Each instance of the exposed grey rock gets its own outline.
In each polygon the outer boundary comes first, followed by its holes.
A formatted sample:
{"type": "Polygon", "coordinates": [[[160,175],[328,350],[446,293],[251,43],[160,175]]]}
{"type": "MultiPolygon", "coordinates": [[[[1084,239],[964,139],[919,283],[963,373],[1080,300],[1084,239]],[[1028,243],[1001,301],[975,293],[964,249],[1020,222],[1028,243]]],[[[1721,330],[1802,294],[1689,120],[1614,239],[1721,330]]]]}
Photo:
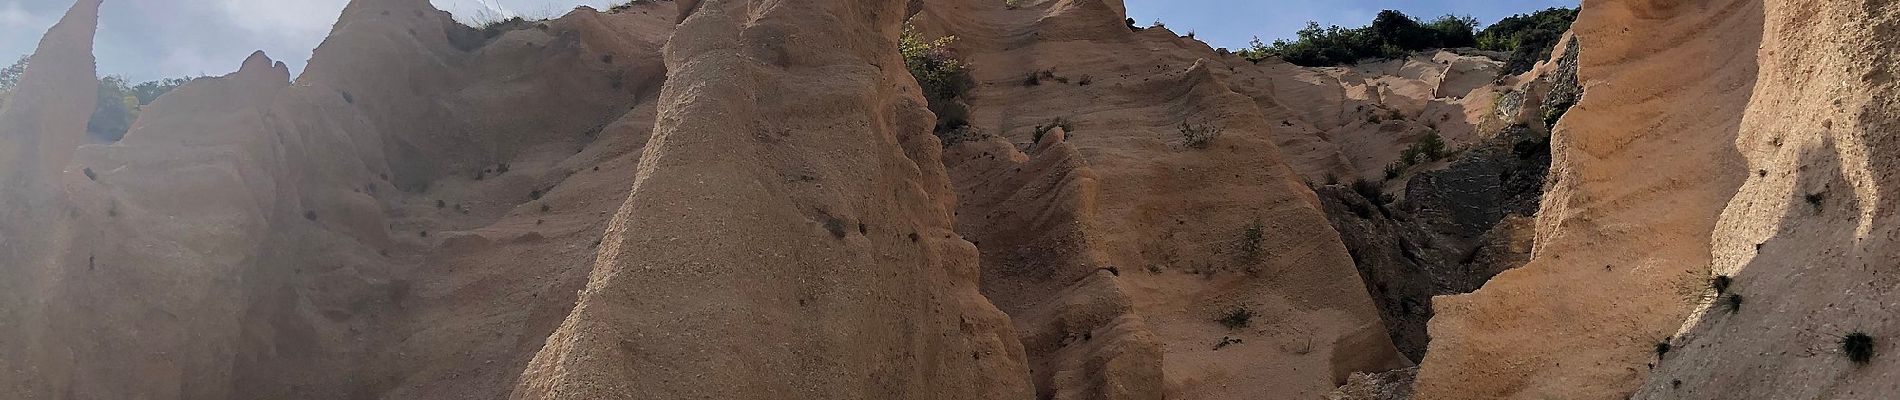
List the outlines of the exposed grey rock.
{"type": "Polygon", "coordinates": [[[1443,169],[1418,173],[1407,183],[1403,198],[1377,192],[1376,184],[1330,185],[1315,189],[1336,229],[1340,232],[1399,349],[1414,360],[1422,360],[1429,338],[1425,325],[1432,315],[1432,296],[1467,293],[1476,290],[1494,275],[1524,263],[1530,250],[1530,221],[1539,207],[1550,160],[1548,138],[1523,126],[1512,126],[1492,140],[1477,146],[1443,169]]]}

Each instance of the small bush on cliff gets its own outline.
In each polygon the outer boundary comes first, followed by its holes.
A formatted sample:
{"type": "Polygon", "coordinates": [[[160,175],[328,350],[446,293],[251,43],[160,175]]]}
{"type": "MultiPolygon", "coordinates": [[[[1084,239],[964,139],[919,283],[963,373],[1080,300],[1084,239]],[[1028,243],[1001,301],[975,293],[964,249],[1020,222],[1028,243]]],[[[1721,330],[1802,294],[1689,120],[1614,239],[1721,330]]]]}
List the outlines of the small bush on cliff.
{"type": "Polygon", "coordinates": [[[29,63],[29,56],[21,56],[16,62],[4,68],[0,68],[0,92],[4,92],[12,90],[18,83],[21,76],[29,63]]]}
{"type": "Polygon", "coordinates": [[[1401,161],[1407,164],[1414,165],[1419,163],[1435,161],[1445,157],[1446,148],[1442,138],[1435,132],[1431,132],[1401,153],[1401,161]]]}
{"type": "Polygon", "coordinates": [[[1441,137],[1436,132],[1432,132],[1401,152],[1400,159],[1390,164],[1384,170],[1386,180],[1398,178],[1405,171],[1418,164],[1440,160],[1448,155],[1446,146],[1441,137]]]}
{"type": "Polygon", "coordinates": [[[1259,261],[1262,257],[1264,242],[1264,223],[1257,219],[1245,227],[1235,245],[1240,262],[1250,264],[1259,261]]]}
{"type": "Polygon", "coordinates": [[[1251,318],[1255,315],[1247,308],[1243,306],[1231,310],[1217,321],[1230,329],[1237,329],[1249,326],[1251,318]]]}
{"type": "Polygon", "coordinates": [[[1672,350],[1673,346],[1670,342],[1671,338],[1665,338],[1654,345],[1654,352],[1659,360],[1666,356],[1666,354],[1672,350]]]}
{"type": "Polygon", "coordinates": [[[907,26],[900,38],[899,49],[908,70],[917,81],[927,101],[929,109],[939,117],[935,130],[940,134],[958,129],[968,125],[968,106],[959,99],[970,89],[971,83],[967,67],[949,47],[957,40],[954,36],[941,37],[934,40],[926,40],[911,27],[907,26]]]}
{"type": "Polygon", "coordinates": [[[1840,338],[1839,342],[1842,352],[1852,361],[1857,364],[1866,364],[1870,362],[1875,353],[1874,344],[1874,340],[1869,334],[1862,332],[1854,332],[1840,338]]]}
{"type": "Polygon", "coordinates": [[[1565,32],[1568,31],[1578,14],[1578,10],[1570,8],[1550,8],[1536,13],[1515,15],[1504,19],[1480,31],[1476,36],[1477,47],[1485,50],[1510,52],[1511,56],[1506,62],[1504,74],[1518,74],[1528,71],[1538,62],[1548,59],[1565,32]]]}
{"type": "Polygon", "coordinates": [[[1046,124],[1042,124],[1035,127],[1032,140],[1036,143],[1040,143],[1045,135],[1058,127],[1062,129],[1066,137],[1073,136],[1075,129],[1073,121],[1065,117],[1057,117],[1046,124]]]}
{"type": "Polygon", "coordinates": [[[1361,179],[1356,181],[1351,185],[1351,189],[1372,204],[1378,205],[1389,203],[1393,200],[1384,193],[1382,184],[1365,179],[1361,179]]]}
{"type": "Polygon", "coordinates": [[[1718,275],[1710,279],[1710,288],[1717,294],[1725,294],[1733,283],[1733,279],[1729,276],[1725,275],[1718,275]]]}
{"type": "Polygon", "coordinates": [[[1733,293],[1723,296],[1721,304],[1727,311],[1732,313],[1740,311],[1745,299],[1742,295],[1733,293]]]}
{"type": "Polygon", "coordinates": [[[1197,149],[1207,149],[1211,144],[1222,133],[1222,128],[1204,124],[1197,125],[1189,121],[1183,121],[1179,127],[1179,130],[1187,147],[1197,149]]]}

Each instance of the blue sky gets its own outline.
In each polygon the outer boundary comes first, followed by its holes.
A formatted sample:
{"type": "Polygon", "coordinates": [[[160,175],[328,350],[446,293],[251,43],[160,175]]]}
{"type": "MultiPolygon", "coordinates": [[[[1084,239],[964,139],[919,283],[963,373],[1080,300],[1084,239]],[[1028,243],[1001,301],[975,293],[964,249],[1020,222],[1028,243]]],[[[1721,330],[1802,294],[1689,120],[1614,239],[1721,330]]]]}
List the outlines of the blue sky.
{"type": "MultiPolygon", "coordinates": [[[[324,37],[347,0],[105,0],[96,50],[101,73],[126,75],[134,81],[186,75],[217,75],[233,71],[250,52],[260,49],[300,70],[311,51],[324,37]]],[[[1159,19],[1178,33],[1197,32],[1197,37],[1217,47],[1242,48],[1254,35],[1268,41],[1291,36],[1308,21],[1349,26],[1365,25],[1381,9],[1396,9],[1415,16],[1432,17],[1448,14],[1470,15],[1487,24],[1509,15],[1558,6],[1575,7],[1577,0],[1126,0],[1131,17],[1144,26],[1159,19]]],[[[0,63],[8,63],[32,51],[38,39],[73,2],[69,0],[0,0],[0,63]]],[[[613,0],[432,0],[437,6],[461,16],[518,14],[532,17],[555,16],[583,3],[601,8],[613,0]]]]}
{"type": "Polygon", "coordinates": [[[1469,15],[1488,25],[1513,14],[1524,14],[1553,7],[1578,7],[1578,0],[1125,0],[1130,17],[1143,27],[1158,20],[1177,33],[1184,34],[1194,30],[1197,38],[1216,47],[1242,48],[1256,35],[1268,43],[1278,38],[1292,38],[1309,20],[1329,25],[1354,27],[1366,25],[1382,10],[1393,9],[1423,19],[1446,15],[1469,15]]]}

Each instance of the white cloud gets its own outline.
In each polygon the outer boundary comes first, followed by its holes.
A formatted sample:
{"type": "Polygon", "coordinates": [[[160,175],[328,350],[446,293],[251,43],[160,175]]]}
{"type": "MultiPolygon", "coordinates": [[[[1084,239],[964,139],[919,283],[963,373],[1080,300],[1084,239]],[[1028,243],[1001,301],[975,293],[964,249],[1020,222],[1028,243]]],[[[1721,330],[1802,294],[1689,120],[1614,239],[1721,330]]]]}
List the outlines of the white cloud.
{"type": "Polygon", "coordinates": [[[13,1],[7,1],[4,5],[0,5],[0,27],[11,28],[25,28],[34,27],[40,23],[40,18],[24,9],[19,2],[13,1]]]}
{"type": "Polygon", "coordinates": [[[320,38],[326,35],[346,4],[346,0],[217,0],[221,9],[233,25],[254,34],[275,35],[302,38],[315,37],[320,38]]]}
{"type": "MultiPolygon", "coordinates": [[[[582,5],[589,5],[599,9],[610,3],[608,0],[432,0],[432,4],[441,9],[452,13],[458,21],[473,25],[516,17],[535,19],[559,17],[575,7],[582,5]]],[[[613,0],[613,2],[625,2],[625,0],[613,0]]]]}

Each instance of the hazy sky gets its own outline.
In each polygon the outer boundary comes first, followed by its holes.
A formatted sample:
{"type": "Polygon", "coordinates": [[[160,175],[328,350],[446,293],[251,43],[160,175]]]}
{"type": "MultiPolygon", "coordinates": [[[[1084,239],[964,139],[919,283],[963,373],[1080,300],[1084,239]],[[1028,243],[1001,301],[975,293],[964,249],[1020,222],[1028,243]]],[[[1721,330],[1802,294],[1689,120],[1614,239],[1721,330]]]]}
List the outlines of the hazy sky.
{"type": "MultiPolygon", "coordinates": [[[[123,74],[134,80],[187,75],[217,75],[232,72],[251,51],[262,50],[299,71],[313,48],[321,42],[347,0],[105,0],[96,50],[101,74],[123,74]]],[[[1473,16],[1488,24],[1506,16],[1557,6],[1575,7],[1577,0],[1126,0],[1132,17],[1144,26],[1158,19],[1179,33],[1197,32],[1197,37],[1218,47],[1243,47],[1255,35],[1267,40],[1291,36],[1308,21],[1351,26],[1365,25],[1381,9],[1397,9],[1416,16],[1427,17],[1451,13],[1473,16]]],[[[71,6],[71,0],[0,0],[0,63],[8,63],[32,51],[39,37],[71,6]]],[[[603,8],[613,0],[432,0],[437,6],[463,17],[482,13],[526,15],[532,17],[556,16],[582,4],[603,8]]]]}

